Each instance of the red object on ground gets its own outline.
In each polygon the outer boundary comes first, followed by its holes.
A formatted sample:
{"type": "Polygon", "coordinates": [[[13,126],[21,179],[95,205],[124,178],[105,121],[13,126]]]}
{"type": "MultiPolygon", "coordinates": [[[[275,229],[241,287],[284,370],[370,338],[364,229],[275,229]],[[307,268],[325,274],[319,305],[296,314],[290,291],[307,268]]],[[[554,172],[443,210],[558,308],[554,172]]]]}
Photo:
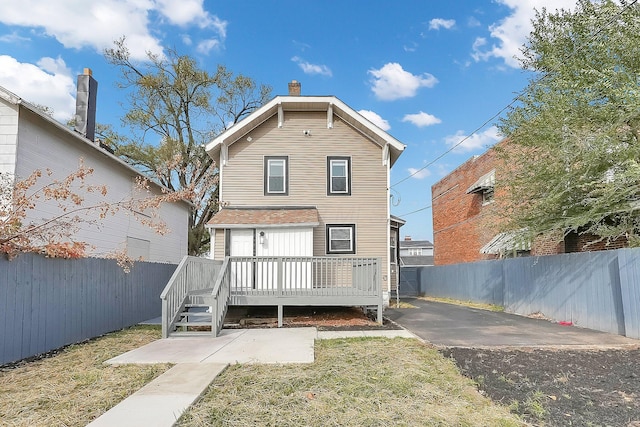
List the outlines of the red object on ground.
{"type": "Polygon", "coordinates": [[[559,321],[558,324],[564,326],[571,326],[574,324],[570,321],[559,321]]]}

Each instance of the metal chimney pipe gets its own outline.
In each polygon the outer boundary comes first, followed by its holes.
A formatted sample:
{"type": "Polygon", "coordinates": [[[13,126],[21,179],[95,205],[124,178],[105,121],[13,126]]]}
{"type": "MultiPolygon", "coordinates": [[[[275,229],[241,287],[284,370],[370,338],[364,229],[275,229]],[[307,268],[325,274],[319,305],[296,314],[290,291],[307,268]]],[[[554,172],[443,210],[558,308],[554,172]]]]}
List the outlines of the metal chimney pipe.
{"type": "Polygon", "coordinates": [[[78,75],[77,82],[76,112],[75,121],[75,130],[91,141],[95,140],[96,115],[97,81],[93,78],[91,69],[85,68],[82,75],[78,75]]]}

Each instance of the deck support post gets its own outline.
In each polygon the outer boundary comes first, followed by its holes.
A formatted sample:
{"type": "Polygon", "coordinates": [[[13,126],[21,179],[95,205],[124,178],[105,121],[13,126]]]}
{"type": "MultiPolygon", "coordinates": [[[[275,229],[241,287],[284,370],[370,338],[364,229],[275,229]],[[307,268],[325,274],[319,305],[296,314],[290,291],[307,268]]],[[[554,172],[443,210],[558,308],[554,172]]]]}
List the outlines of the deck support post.
{"type": "Polygon", "coordinates": [[[279,305],[277,306],[278,312],[278,326],[279,328],[283,326],[283,305],[279,305]]]}
{"type": "Polygon", "coordinates": [[[383,304],[378,304],[377,309],[377,321],[381,326],[383,323],[383,304]]]}

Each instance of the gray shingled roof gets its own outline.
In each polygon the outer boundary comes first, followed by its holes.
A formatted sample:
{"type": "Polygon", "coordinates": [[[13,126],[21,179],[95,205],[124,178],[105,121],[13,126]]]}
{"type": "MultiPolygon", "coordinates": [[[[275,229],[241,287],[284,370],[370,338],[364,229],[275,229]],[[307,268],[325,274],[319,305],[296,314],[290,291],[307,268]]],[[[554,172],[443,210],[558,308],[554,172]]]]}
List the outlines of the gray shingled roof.
{"type": "Polygon", "coordinates": [[[400,243],[400,248],[433,248],[433,243],[427,240],[401,240],[400,243]]]}

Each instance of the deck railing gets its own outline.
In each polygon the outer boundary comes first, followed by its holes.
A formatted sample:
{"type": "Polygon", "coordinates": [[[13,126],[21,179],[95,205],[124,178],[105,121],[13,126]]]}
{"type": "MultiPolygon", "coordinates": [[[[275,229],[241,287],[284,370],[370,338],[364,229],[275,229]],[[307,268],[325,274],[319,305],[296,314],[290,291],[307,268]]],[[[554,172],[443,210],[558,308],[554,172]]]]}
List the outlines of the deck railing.
{"type": "Polygon", "coordinates": [[[212,317],[212,325],[211,330],[214,337],[218,335],[222,329],[227,310],[230,297],[230,270],[229,266],[230,262],[228,256],[224,262],[215,281],[213,289],[211,293],[212,299],[212,305],[210,306],[212,317]]]}
{"type": "Polygon", "coordinates": [[[330,295],[343,296],[347,295],[374,296],[381,294],[381,285],[379,279],[379,260],[375,258],[310,257],[229,257],[230,265],[230,287],[233,295],[271,295],[275,296],[308,295],[330,295]]]}
{"type": "Polygon", "coordinates": [[[231,295],[229,300],[231,305],[274,305],[278,307],[278,325],[282,325],[283,307],[296,305],[323,306],[330,305],[377,306],[378,322],[382,324],[382,313],[383,299],[380,275],[380,261],[376,258],[326,257],[236,257],[228,257],[229,283],[231,295]]]}
{"type": "Polygon", "coordinates": [[[182,311],[188,292],[211,288],[215,282],[218,275],[222,267],[223,262],[190,256],[185,256],[177,267],[165,288],[161,294],[162,306],[162,334],[163,338],[167,338],[175,323],[177,314],[182,311]]]}

